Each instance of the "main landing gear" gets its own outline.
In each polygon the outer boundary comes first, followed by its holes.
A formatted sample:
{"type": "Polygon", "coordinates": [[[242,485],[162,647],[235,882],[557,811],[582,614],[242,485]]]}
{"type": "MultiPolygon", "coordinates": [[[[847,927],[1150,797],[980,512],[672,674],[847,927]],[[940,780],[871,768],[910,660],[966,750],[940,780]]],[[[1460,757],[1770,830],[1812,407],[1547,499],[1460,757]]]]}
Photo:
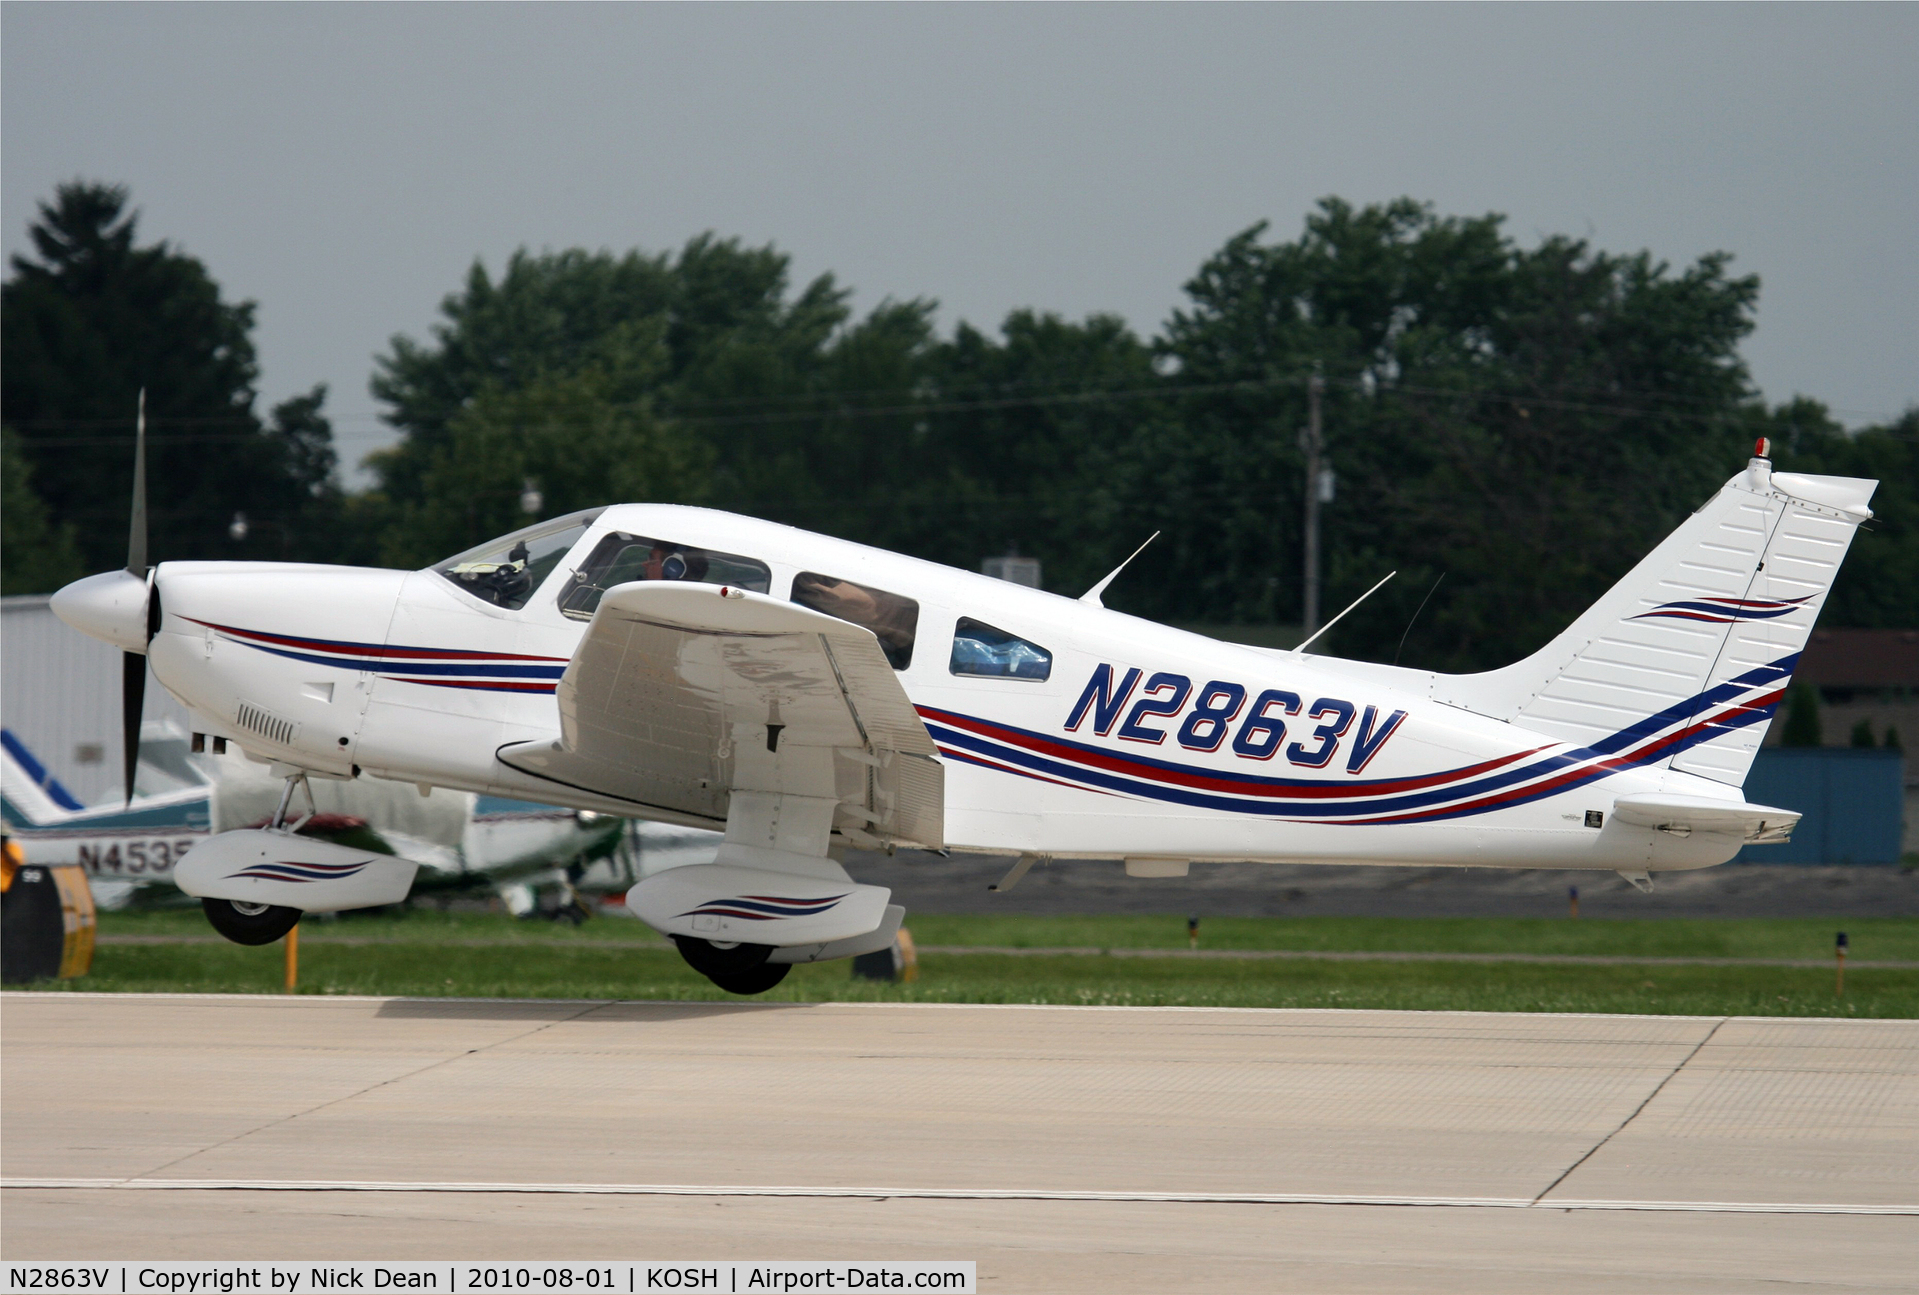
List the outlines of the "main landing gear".
{"type": "Polygon", "coordinates": [[[745,943],[713,942],[701,938],[677,935],[672,937],[683,958],[693,969],[706,976],[721,989],[737,995],[750,995],[762,993],[778,985],[790,971],[790,964],[767,962],[774,946],[745,943]]]}

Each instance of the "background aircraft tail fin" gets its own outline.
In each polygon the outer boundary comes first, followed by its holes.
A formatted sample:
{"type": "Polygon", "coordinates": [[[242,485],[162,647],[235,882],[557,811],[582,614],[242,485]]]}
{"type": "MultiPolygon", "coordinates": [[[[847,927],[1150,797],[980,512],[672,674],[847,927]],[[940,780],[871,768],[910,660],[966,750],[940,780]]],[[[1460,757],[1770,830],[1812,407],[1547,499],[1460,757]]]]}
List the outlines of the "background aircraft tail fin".
{"type": "Polygon", "coordinates": [[[22,826],[56,822],[84,808],[11,730],[0,729],[0,785],[4,790],[8,827],[14,826],[16,817],[22,826]]]}
{"type": "Polygon", "coordinates": [[[1620,754],[1643,766],[1666,766],[1740,787],[1776,710],[1856,529],[1872,515],[1867,505],[1877,481],[1772,472],[1768,460],[1757,457],[1563,633],[1531,657],[1499,671],[1436,679],[1436,698],[1513,722],[1559,739],[1620,754]]]}

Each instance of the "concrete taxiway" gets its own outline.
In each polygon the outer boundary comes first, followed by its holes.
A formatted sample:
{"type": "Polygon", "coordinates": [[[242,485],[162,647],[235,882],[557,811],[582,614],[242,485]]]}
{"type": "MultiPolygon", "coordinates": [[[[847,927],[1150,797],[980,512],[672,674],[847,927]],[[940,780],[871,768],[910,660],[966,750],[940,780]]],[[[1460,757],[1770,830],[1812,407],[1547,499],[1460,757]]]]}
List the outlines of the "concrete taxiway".
{"type": "Polygon", "coordinates": [[[7,1258],[953,1258],[979,1261],[982,1290],[1133,1290],[1185,1285],[1223,1290],[1740,1291],[1780,1286],[1911,1290],[1919,1267],[1919,1022],[1259,1010],[619,1003],[8,994],[0,1004],[0,1173],[6,1182],[0,1244],[7,1258]]]}

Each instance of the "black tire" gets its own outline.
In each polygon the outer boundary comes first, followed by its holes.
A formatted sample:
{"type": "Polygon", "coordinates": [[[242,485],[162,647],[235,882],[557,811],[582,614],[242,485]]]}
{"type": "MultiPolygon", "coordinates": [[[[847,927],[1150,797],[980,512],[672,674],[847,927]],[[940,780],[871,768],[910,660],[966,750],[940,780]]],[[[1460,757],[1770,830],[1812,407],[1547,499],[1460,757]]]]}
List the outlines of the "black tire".
{"type": "Polygon", "coordinates": [[[257,946],[270,944],[282,938],[295,927],[303,915],[303,910],[286,906],[241,904],[229,900],[204,898],[202,902],[205,914],[216,931],[228,940],[242,945],[257,946]]]}
{"type": "Polygon", "coordinates": [[[741,975],[753,971],[764,965],[774,946],[744,943],[721,947],[700,937],[672,936],[684,960],[696,971],[710,978],[741,975]]]}
{"type": "Polygon", "coordinates": [[[712,974],[708,977],[715,985],[727,992],[738,995],[752,995],[762,993],[774,987],[784,979],[790,970],[790,964],[769,962],[749,971],[731,974],[712,974]]]}

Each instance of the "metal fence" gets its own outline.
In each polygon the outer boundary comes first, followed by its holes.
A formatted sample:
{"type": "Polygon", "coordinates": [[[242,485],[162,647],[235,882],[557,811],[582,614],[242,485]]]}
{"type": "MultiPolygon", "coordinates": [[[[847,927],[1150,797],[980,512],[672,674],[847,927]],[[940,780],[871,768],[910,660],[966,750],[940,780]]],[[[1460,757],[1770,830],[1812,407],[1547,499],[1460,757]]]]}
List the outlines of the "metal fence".
{"type": "Polygon", "coordinates": [[[1901,751],[1882,749],[1823,748],[1770,748],[1760,750],[1743,789],[1747,801],[1801,811],[1804,816],[1787,845],[1746,846],[1734,860],[1739,863],[1808,864],[1895,864],[1900,860],[1904,807],[1903,757],[1901,751]]]}

